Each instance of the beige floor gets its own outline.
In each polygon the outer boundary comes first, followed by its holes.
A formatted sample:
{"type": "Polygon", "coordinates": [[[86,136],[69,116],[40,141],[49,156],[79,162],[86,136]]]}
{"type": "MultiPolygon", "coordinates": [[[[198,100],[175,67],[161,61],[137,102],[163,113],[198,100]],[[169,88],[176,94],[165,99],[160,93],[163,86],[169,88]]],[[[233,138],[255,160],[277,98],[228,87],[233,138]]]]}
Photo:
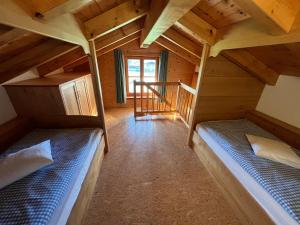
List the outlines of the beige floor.
{"type": "Polygon", "coordinates": [[[198,159],[195,153],[185,145],[187,129],[180,121],[168,120],[152,120],[135,121],[130,110],[107,110],[108,129],[110,144],[110,151],[105,157],[94,195],[84,224],[91,225],[191,225],[233,225],[240,224],[230,207],[208,173],[198,159]]]}

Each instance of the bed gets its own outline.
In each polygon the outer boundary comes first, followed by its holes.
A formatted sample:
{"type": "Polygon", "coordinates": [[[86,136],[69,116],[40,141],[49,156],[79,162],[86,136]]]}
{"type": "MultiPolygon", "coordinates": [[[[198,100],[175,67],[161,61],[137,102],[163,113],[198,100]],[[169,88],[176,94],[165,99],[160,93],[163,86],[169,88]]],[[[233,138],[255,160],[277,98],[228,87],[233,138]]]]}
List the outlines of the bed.
{"type": "Polygon", "coordinates": [[[41,169],[14,183],[0,190],[0,224],[67,224],[79,224],[83,213],[88,204],[86,194],[90,195],[94,190],[88,187],[95,185],[99,171],[104,152],[104,146],[103,133],[102,129],[82,128],[80,129],[37,129],[31,132],[18,141],[1,154],[1,157],[41,142],[50,139],[54,163],[41,169]]]}
{"type": "Polygon", "coordinates": [[[259,224],[288,224],[293,225],[300,224],[300,170],[288,166],[255,156],[245,136],[246,133],[252,134],[274,139],[278,138],[245,118],[240,120],[214,121],[200,123],[196,127],[196,131],[193,138],[194,147],[199,157],[219,183],[221,187],[228,193],[242,212],[249,219],[243,219],[246,223],[259,224]],[[230,173],[226,173],[227,169],[230,173]]]}

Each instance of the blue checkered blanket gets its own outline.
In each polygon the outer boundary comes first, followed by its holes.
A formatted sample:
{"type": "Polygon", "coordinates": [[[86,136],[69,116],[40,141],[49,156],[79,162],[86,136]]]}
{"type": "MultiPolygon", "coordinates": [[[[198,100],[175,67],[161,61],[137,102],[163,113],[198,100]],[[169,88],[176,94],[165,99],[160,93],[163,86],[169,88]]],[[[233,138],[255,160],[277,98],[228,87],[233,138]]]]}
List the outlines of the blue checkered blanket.
{"type": "MultiPolygon", "coordinates": [[[[300,170],[286,165],[269,160],[257,157],[252,150],[250,145],[245,135],[246,133],[273,139],[277,139],[276,137],[247,120],[232,120],[230,121],[222,121],[202,122],[201,126],[207,130],[210,135],[222,148],[226,150],[233,159],[248,173],[285,209],[292,218],[300,224],[300,170]]],[[[296,150],[298,156],[300,151],[296,150]]]]}
{"type": "Polygon", "coordinates": [[[0,190],[0,225],[41,224],[48,224],[54,214],[56,209],[62,204],[62,201],[72,187],[91,148],[92,143],[100,140],[99,135],[99,130],[95,129],[77,129],[45,130],[42,129],[33,131],[16,143],[0,156],[3,157],[7,154],[15,152],[46,140],[50,139],[54,163],[39,170],[0,190]]]}

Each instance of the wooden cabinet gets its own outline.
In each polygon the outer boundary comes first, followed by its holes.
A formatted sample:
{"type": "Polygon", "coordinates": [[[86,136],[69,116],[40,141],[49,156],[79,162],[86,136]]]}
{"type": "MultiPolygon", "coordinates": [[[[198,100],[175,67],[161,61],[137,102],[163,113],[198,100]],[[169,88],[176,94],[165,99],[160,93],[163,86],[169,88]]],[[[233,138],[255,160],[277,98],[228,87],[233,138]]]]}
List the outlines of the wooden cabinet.
{"type": "Polygon", "coordinates": [[[43,78],[33,79],[4,85],[18,115],[26,116],[53,115],[97,115],[94,93],[91,76],[90,74],[78,73],[65,73],[43,78]]]}

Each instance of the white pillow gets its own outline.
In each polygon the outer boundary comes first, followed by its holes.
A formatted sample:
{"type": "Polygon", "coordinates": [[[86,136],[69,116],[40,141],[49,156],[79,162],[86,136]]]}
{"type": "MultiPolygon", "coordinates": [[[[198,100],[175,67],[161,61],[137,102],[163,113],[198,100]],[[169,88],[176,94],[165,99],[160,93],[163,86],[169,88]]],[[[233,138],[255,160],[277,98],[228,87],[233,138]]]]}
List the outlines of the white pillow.
{"type": "Polygon", "coordinates": [[[252,148],[256,156],[258,156],[264,158],[290,166],[296,168],[300,169],[300,158],[294,151],[291,146],[281,141],[271,139],[253,135],[247,134],[246,135],[246,136],[251,145],[252,148]]]}
{"type": "Polygon", "coordinates": [[[39,144],[33,146],[8,155],[4,158],[0,160],[0,189],[28,175],[47,165],[53,163],[51,152],[50,139],[39,144]]]}

